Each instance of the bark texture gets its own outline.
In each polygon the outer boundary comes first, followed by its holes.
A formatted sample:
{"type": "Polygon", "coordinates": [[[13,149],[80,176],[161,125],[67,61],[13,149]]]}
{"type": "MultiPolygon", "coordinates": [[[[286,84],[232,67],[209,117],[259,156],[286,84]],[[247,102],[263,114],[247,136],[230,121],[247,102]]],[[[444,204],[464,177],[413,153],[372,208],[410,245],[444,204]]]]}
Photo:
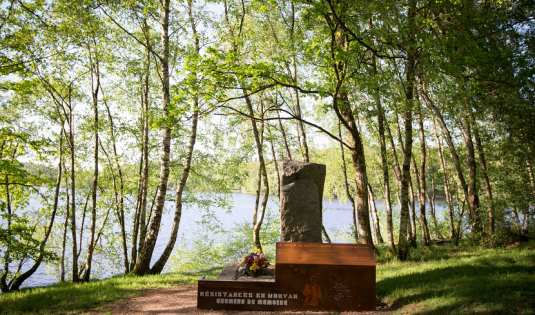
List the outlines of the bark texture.
{"type": "MultiPolygon", "coordinates": [[[[159,232],[164,203],[167,189],[169,174],[169,161],[170,153],[171,131],[170,126],[166,124],[163,133],[161,163],[160,176],[154,205],[154,209],[152,213],[150,227],[144,242],[143,246],[140,250],[137,261],[132,271],[134,275],[143,275],[150,272],[150,263],[159,232]]],[[[169,113],[170,94],[169,93],[169,35],[168,31],[169,27],[169,0],[162,0],[161,25],[162,32],[161,36],[162,54],[160,58],[161,64],[162,92],[163,116],[167,117],[169,113]]]]}

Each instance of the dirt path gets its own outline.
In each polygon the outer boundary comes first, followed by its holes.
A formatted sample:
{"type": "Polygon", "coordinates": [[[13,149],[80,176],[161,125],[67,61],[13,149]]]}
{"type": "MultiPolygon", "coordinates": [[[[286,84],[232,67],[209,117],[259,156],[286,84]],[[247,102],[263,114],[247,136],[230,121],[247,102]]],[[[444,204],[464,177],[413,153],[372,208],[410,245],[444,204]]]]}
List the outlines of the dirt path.
{"type": "MultiPolygon", "coordinates": [[[[336,314],[327,312],[293,312],[287,311],[283,312],[275,311],[247,311],[225,310],[211,310],[197,309],[197,285],[183,285],[176,287],[168,288],[148,289],[142,290],[140,294],[134,297],[126,299],[122,301],[110,303],[100,310],[87,313],[87,315],[106,314],[118,315],[129,314],[154,315],[179,314],[219,314],[223,315],[232,314],[263,314],[268,315],[291,314],[295,315],[308,314],[320,315],[327,314],[336,314]]],[[[353,312],[341,313],[345,315],[360,315],[379,314],[390,311],[385,304],[382,308],[378,306],[382,310],[375,312],[353,312]]]]}

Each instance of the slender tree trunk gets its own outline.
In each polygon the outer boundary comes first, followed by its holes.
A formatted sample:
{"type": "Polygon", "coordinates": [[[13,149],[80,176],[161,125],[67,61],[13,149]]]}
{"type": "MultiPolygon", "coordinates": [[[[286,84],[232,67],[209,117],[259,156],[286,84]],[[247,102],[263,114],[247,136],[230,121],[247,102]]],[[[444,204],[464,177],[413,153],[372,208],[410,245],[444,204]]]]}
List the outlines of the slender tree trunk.
{"type": "MultiPolygon", "coordinates": [[[[394,232],[392,214],[392,209],[390,193],[390,183],[386,150],[385,130],[384,126],[385,118],[384,110],[381,102],[379,89],[378,86],[375,90],[375,97],[378,119],[378,129],[380,138],[381,152],[381,158],[383,177],[383,184],[384,198],[387,215],[387,232],[389,248],[389,253],[390,257],[394,257],[396,255],[396,251],[394,237],[394,232]]],[[[373,70],[374,74],[377,74],[376,61],[375,53],[373,53],[372,58],[373,70]]],[[[395,148],[393,148],[394,152],[395,148]]]]}
{"type": "MultiPolygon", "coordinates": [[[[534,200],[535,200],[535,177],[533,171],[533,170],[529,157],[526,157],[526,162],[530,179],[531,189],[532,187],[532,192],[534,200]]],[[[527,221],[527,226],[528,230],[526,232],[527,235],[529,235],[530,219],[531,216],[529,206],[528,204],[527,218],[528,222],[527,221]]],[[[533,152],[532,148],[528,144],[530,155],[533,156],[533,152]]]]}
{"type": "MultiPolygon", "coordinates": [[[[61,264],[60,281],[63,282],[65,281],[65,259],[66,243],[68,226],[68,222],[70,211],[69,195],[68,188],[69,186],[68,181],[68,177],[66,177],[65,180],[66,203],[66,210],[64,222],[64,227],[62,241],[62,251],[60,263],[61,264]]],[[[65,166],[65,172],[66,174],[67,170],[65,166]]]]}
{"type": "Polygon", "coordinates": [[[520,221],[518,213],[517,208],[516,202],[513,202],[513,206],[511,209],[514,216],[512,217],[514,217],[517,228],[520,234],[522,234],[522,225],[520,221]]]}
{"type": "MultiPolygon", "coordinates": [[[[87,207],[89,200],[89,198],[92,194],[92,189],[89,189],[87,194],[85,198],[85,201],[82,214],[82,218],[80,226],[79,234],[79,238],[78,251],[77,255],[79,258],[83,247],[83,245],[82,247],[83,241],[83,233],[87,211],[87,207]]],[[[80,267],[82,268],[86,268],[85,267],[85,265],[83,265],[84,267],[80,267]]],[[[80,271],[79,274],[81,274],[80,271]]]]}
{"type": "Polygon", "coordinates": [[[532,164],[530,160],[530,157],[533,157],[534,153],[533,147],[532,146],[528,144],[528,149],[529,155],[530,156],[526,157],[526,164],[527,166],[530,179],[530,182],[532,190],[533,197],[535,198],[535,178],[533,169],[532,164]]]}
{"type": "Polygon", "coordinates": [[[437,240],[443,240],[444,238],[440,232],[436,217],[436,212],[435,195],[434,190],[435,188],[434,179],[432,179],[432,188],[433,194],[431,197],[427,191],[426,193],[426,197],[428,201],[430,204],[430,210],[433,223],[435,229],[435,233],[437,240]]]}
{"type": "Polygon", "coordinates": [[[477,177],[476,167],[474,147],[472,139],[471,124],[468,112],[470,110],[467,106],[464,116],[463,124],[465,136],[465,142],[467,149],[467,161],[469,173],[468,194],[468,202],[473,236],[477,243],[478,239],[479,240],[482,229],[480,220],[479,216],[477,212],[479,208],[479,197],[477,193],[477,182],[476,175],[477,177]]]}
{"type": "MultiPolygon", "coordinates": [[[[119,161],[119,156],[117,151],[115,129],[113,118],[111,114],[110,108],[104,95],[104,91],[102,91],[110,125],[110,129],[114,158],[115,166],[118,172],[120,188],[118,192],[115,177],[111,160],[107,154],[106,154],[110,167],[110,171],[112,175],[116,207],[116,214],[121,232],[121,237],[123,253],[124,273],[128,273],[130,268],[128,258],[128,253],[126,233],[124,209],[124,185],[122,171],[119,161]]],[[[100,146],[104,149],[101,142],[100,146]]]]}
{"type": "Polygon", "coordinates": [[[71,99],[72,93],[72,86],[69,86],[69,93],[68,97],[69,101],[68,108],[69,106],[69,132],[71,155],[71,222],[72,248],[72,260],[73,258],[72,267],[72,282],[79,282],[78,265],[78,251],[77,247],[76,226],[76,206],[75,202],[76,196],[75,162],[75,150],[74,135],[73,108],[71,99]]]}
{"type": "Polygon", "coordinates": [[[143,148],[141,148],[141,155],[139,165],[139,170],[138,174],[139,174],[138,186],[137,193],[136,210],[134,214],[133,222],[131,246],[131,253],[129,270],[132,270],[136,262],[137,258],[137,248],[139,229],[139,224],[141,204],[142,178],[143,151],[143,148]]]}
{"type": "Polygon", "coordinates": [[[23,273],[16,277],[12,283],[10,290],[19,290],[19,289],[23,282],[35,273],[44,259],[44,252],[46,244],[48,240],[54,224],[54,222],[58,207],[59,194],[62,176],[63,150],[63,125],[60,134],[59,149],[60,157],[59,155],[58,170],[55,190],[53,208],[49,223],[47,228],[43,239],[40,244],[40,253],[38,257],[35,261],[31,268],[23,273]]]}
{"type": "MultiPolygon", "coordinates": [[[[309,162],[309,151],[306,137],[306,133],[302,121],[300,120],[302,116],[300,102],[299,93],[297,89],[294,89],[294,92],[296,100],[295,102],[296,108],[296,115],[298,118],[297,122],[299,135],[302,140],[302,157],[304,162],[309,162]]],[[[297,76],[297,73],[295,73],[295,76],[297,76]]]]}
{"type": "Polygon", "coordinates": [[[11,202],[10,191],[9,179],[8,175],[5,175],[5,182],[6,206],[8,218],[7,221],[7,227],[6,231],[9,236],[6,240],[5,249],[3,253],[4,255],[4,270],[0,278],[0,289],[4,294],[10,291],[9,286],[6,280],[9,273],[9,265],[11,250],[10,246],[11,242],[10,240],[12,236],[11,226],[12,224],[11,216],[12,216],[11,202]]]}
{"type": "Polygon", "coordinates": [[[100,77],[98,59],[95,65],[90,65],[94,68],[92,74],[92,84],[93,82],[93,75],[96,75],[96,84],[92,86],[92,90],[94,113],[94,147],[95,145],[94,154],[94,173],[92,191],[92,209],[91,207],[92,217],[90,231],[90,235],[87,254],[85,264],[85,272],[83,276],[83,281],[89,281],[90,277],[94,247],[95,233],[97,215],[96,211],[97,201],[97,190],[99,170],[98,169],[99,136],[98,130],[99,126],[98,105],[98,96],[100,85],[100,77]]]}
{"type": "MultiPolygon", "coordinates": [[[[406,107],[404,115],[405,121],[405,134],[401,188],[401,196],[402,202],[400,214],[400,227],[399,240],[398,257],[401,261],[405,261],[408,257],[408,251],[409,247],[406,241],[406,228],[408,224],[409,214],[408,204],[409,200],[408,191],[410,180],[410,163],[412,155],[412,116],[413,104],[416,61],[416,55],[413,47],[406,50],[407,58],[405,68],[406,81],[405,86],[406,107]]],[[[416,28],[415,22],[416,8],[416,0],[411,0],[407,10],[407,14],[409,22],[409,32],[408,37],[411,43],[414,43],[416,28]]]]}
{"type": "MultiPolygon", "coordinates": [[[[300,120],[302,116],[299,93],[298,89],[294,87],[296,117],[298,118],[297,122],[298,132],[298,138],[302,140],[302,150],[301,154],[304,162],[309,162],[309,152],[306,135],[305,129],[302,121],[300,120]]],[[[298,84],[297,61],[295,43],[295,6],[293,2],[291,4],[290,34],[290,37],[292,58],[291,59],[293,71],[292,76],[295,85],[299,85],[298,84]]]]}
{"type": "Polygon", "coordinates": [[[147,232],[147,219],[146,214],[147,206],[148,184],[148,160],[149,158],[148,153],[149,131],[148,121],[149,109],[149,95],[150,55],[147,50],[145,77],[144,98],[142,105],[143,107],[142,114],[143,112],[143,137],[142,142],[143,150],[142,148],[143,156],[142,177],[140,206],[139,223],[139,237],[138,248],[140,249],[143,247],[147,232]]]}
{"type": "Polygon", "coordinates": [[[269,123],[267,125],[267,130],[269,135],[269,139],[271,151],[272,152],[273,160],[274,165],[277,176],[277,195],[280,201],[280,195],[281,191],[280,182],[281,179],[276,154],[274,147],[273,141],[273,137],[269,123]]]}
{"type": "MultiPolygon", "coordinates": [[[[352,213],[354,232],[355,242],[359,244],[359,237],[357,221],[356,216],[355,200],[354,199],[351,195],[349,189],[348,181],[347,176],[347,172],[345,160],[344,147],[342,143],[340,143],[342,163],[342,166],[344,178],[344,184],[347,198],[349,199],[352,206],[352,213]]],[[[338,125],[338,133],[340,140],[342,140],[341,127],[339,123],[338,125]]]]}
{"type": "MultiPolygon", "coordinates": [[[[150,226],[142,248],[141,247],[136,264],[131,272],[136,275],[143,275],[150,272],[150,263],[159,232],[167,188],[169,175],[169,165],[171,138],[171,127],[166,123],[163,134],[162,146],[161,169],[157,195],[155,200],[154,209],[152,213],[150,226]]],[[[169,105],[170,101],[169,86],[169,18],[170,8],[169,4],[170,0],[162,0],[161,25],[162,32],[161,35],[162,51],[160,59],[161,63],[162,94],[163,112],[163,117],[169,116],[169,105]]]]}
{"type": "Polygon", "coordinates": [[[449,183],[446,166],[443,153],[441,141],[438,135],[435,120],[433,117],[433,126],[435,138],[437,144],[437,148],[443,177],[445,196],[448,207],[448,212],[450,232],[450,239],[454,239],[454,231],[453,212],[454,210],[452,197],[450,192],[449,183]]]}
{"type": "MultiPolygon", "coordinates": [[[[5,245],[3,253],[4,257],[4,271],[0,277],[0,290],[4,293],[10,292],[11,283],[7,284],[6,280],[9,273],[9,265],[11,254],[11,238],[13,237],[12,224],[12,214],[13,216],[12,203],[10,189],[9,176],[5,174],[5,187],[6,201],[5,206],[7,210],[7,228],[6,230],[8,237],[6,237],[5,245]]],[[[12,164],[15,159],[18,147],[18,142],[17,142],[12,153],[11,162],[12,164]]]]}
{"type": "Polygon", "coordinates": [[[444,239],[441,233],[440,232],[436,217],[436,205],[435,198],[436,200],[435,185],[435,173],[433,167],[433,159],[430,159],[430,164],[428,169],[430,174],[431,180],[431,189],[432,193],[431,197],[429,193],[426,189],[426,197],[430,205],[430,210],[437,240],[442,240],[444,239]]]}
{"type": "MultiPolygon", "coordinates": [[[[269,188],[266,169],[264,160],[263,151],[263,140],[259,131],[255,120],[251,119],[252,128],[257,148],[257,153],[259,157],[259,171],[264,188],[264,195],[261,206],[260,211],[260,216],[257,215],[258,208],[255,208],[255,211],[253,221],[253,237],[254,247],[258,249],[262,250],[260,239],[260,229],[264,218],[267,201],[269,194],[269,188]]],[[[254,114],[252,102],[248,96],[245,98],[247,106],[249,111],[249,115],[253,118],[254,114]]],[[[259,185],[257,193],[257,197],[258,199],[261,190],[259,185]]]]}
{"type": "Polygon", "coordinates": [[[488,234],[490,238],[494,233],[494,211],[492,191],[489,178],[487,172],[486,160],[481,140],[477,123],[471,110],[468,110],[472,124],[475,138],[476,142],[476,148],[478,153],[481,170],[481,175],[483,179],[485,187],[485,191],[488,202],[489,218],[489,229],[488,234]]]}
{"type": "Polygon", "coordinates": [[[142,138],[141,153],[139,171],[139,179],[138,200],[134,220],[131,253],[130,265],[129,269],[132,270],[136,264],[138,253],[138,249],[141,249],[146,236],[146,216],[148,185],[148,143],[149,139],[148,128],[148,104],[150,65],[150,54],[147,49],[146,55],[147,56],[144,79],[142,75],[140,82],[141,82],[141,109],[142,131],[142,138]]]}
{"type": "Polygon", "coordinates": [[[282,124],[282,119],[281,121],[279,111],[276,111],[278,119],[280,130],[281,130],[282,138],[287,155],[288,159],[291,160],[292,160],[291,152],[290,151],[287,140],[286,134],[284,128],[282,124]]]}
{"type": "Polygon", "coordinates": [[[421,155],[420,170],[418,170],[414,156],[413,157],[413,163],[414,173],[416,177],[418,192],[418,200],[420,212],[420,222],[423,242],[424,246],[429,246],[430,237],[429,236],[429,230],[426,217],[426,202],[425,198],[426,192],[425,167],[426,159],[426,153],[425,134],[423,128],[423,119],[419,102],[416,103],[418,104],[417,109],[418,109],[417,116],[419,127],[420,147],[421,151],[421,155]]]}
{"type": "Polygon", "coordinates": [[[465,202],[467,201],[463,201],[462,211],[461,212],[459,216],[457,228],[457,232],[455,240],[455,244],[454,244],[457,248],[462,228],[462,219],[464,214],[465,208],[465,202]]]}
{"type": "MultiPolygon", "coordinates": [[[[403,261],[408,258],[408,253],[409,245],[406,240],[407,230],[409,223],[409,192],[410,166],[410,162],[412,147],[412,108],[407,108],[405,114],[405,139],[403,164],[401,197],[400,224],[398,258],[403,261]]],[[[410,101],[410,97],[406,99],[410,101]]]]}
{"type": "MultiPolygon", "coordinates": [[[[450,133],[446,125],[441,113],[429,97],[424,85],[420,84],[420,90],[424,99],[434,112],[442,128],[447,142],[450,149],[450,153],[454,161],[455,168],[464,193],[469,205],[470,216],[473,227],[473,232],[475,232],[477,242],[477,235],[479,232],[479,221],[476,210],[479,206],[479,199],[476,193],[475,186],[475,177],[473,178],[469,175],[471,181],[469,186],[466,182],[462,171],[459,157],[457,153],[450,133]]],[[[473,144],[471,138],[471,132],[469,136],[465,134],[465,141],[467,146],[467,150],[469,162],[469,173],[475,175],[475,163],[473,153],[473,144]],[[471,149],[468,148],[471,143],[471,149]]],[[[469,125],[463,127],[466,129],[469,125]]]]}
{"type": "Polygon", "coordinates": [[[371,185],[368,184],[369,201],[370,205],[370,211],[372,212],[372,216],[374,220],[375,230],[376,237],[377,243],[381,244],[385,242],[384,241],[381,234],[380,227],[380,219],[379,219],[374,196],[373,191],[371,185]]]}
{"type": "MultiPolygon", "coordinates": [[[[169,258],[174,248],[177,238],[182,211],[182,195],[188,179],[193,155],[194,147],[196,141],[199,106],[197,95],[193,102],[193,113],[189,144],[187,150],[183,170],[177,189],[175,197],[175,212],[171,234],[169,241],[162,254],[160,257],[151,269],[151,274],[160,274],[169,258]]],[[[188,13],[191,27],[195,43],[195,52],[199,55],[200,49],[199,40],[197,34],[195,22],[192,10],[192,3],[191,0],[188,4],[188,13]]]]}

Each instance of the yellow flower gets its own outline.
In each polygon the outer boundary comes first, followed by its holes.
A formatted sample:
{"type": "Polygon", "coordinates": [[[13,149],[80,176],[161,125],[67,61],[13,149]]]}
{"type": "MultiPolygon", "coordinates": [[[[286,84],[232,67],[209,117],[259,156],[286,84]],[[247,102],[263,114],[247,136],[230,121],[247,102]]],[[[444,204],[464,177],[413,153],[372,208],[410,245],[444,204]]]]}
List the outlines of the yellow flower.
{"type": "Polygon", "coordinates": [[[255,262],[251,267],[250,265],[250,270],[254,272],[256,272],[256,270],[260,269],[260,268],[255,262]]]}
{"type": "Polygon", "coordinates": [[[255,249],[251,252],[254,254],[260,254],[261,253],[260,249],[255,249]]]}

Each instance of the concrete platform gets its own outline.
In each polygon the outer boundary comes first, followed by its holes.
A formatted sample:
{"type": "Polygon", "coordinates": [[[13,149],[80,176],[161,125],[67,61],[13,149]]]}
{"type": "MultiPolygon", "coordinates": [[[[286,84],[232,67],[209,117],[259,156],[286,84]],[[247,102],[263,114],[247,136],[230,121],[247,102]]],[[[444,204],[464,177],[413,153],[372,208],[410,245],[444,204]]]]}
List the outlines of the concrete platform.
{"type": "Polygon", "coordinates": [[[262,275],[258,277],[246,276],[241,276],[238,274],[239,262],[229,262],[223,269],[215,280],[231,280],[248,281],[252,281],[275,282],[275,263],[270,263],[267,269],[268,273],[267,275],[262,275]]]}

